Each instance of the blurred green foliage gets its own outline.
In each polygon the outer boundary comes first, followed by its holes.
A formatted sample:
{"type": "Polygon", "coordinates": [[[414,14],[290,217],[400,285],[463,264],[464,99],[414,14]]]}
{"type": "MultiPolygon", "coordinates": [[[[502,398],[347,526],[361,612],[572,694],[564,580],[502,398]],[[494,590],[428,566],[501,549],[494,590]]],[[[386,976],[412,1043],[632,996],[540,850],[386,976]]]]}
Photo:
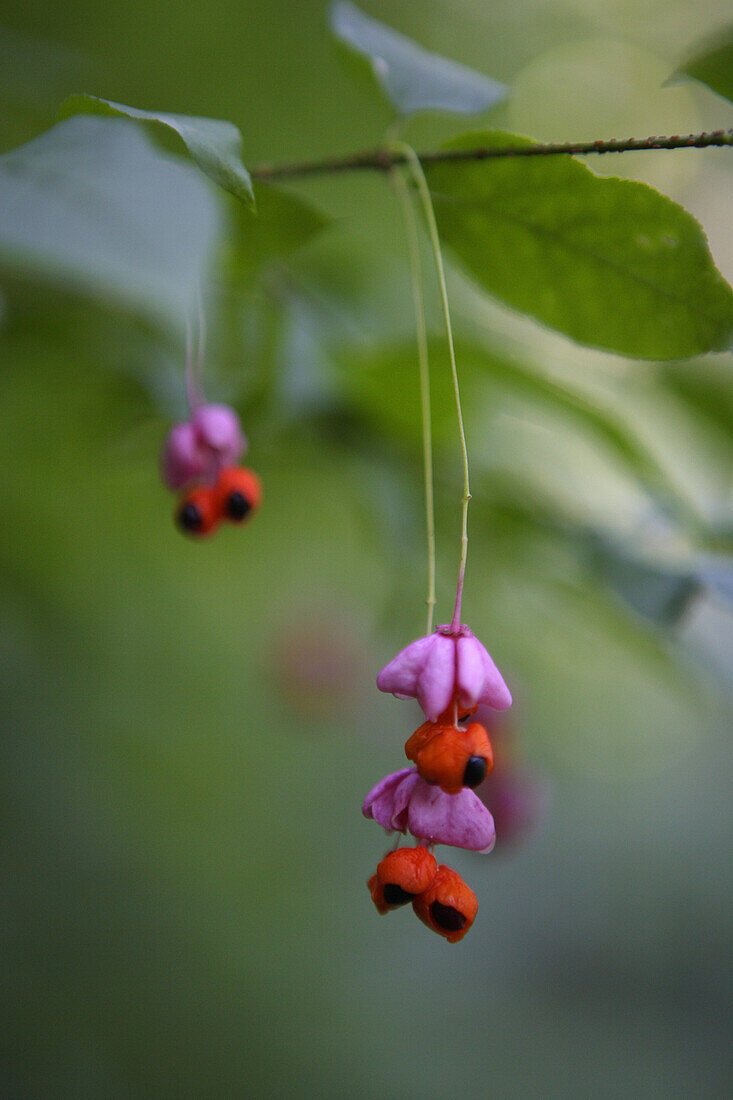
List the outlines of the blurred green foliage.
{"type": "MultiPolygon", "coordinates": [[[[503,307],[454,268],[449,273],[472,466],[471,538],[464,610],[513,687],[516,742],[523,765],[551,787],[544,825],[516,851],[453,859],[480,896],[478,923],[459,948],[437,942],[406,913],[377,918],[364,885],[386,842],[358,813],[365,790],[403,762],[401,745],[420,720],[410,705],[379,696],[372,682],[379,666],[422,630],[425,577],[416,356],[403,231],[394,198],[382,177],[326,178],[279,190],[256,187],[260,220],[184,162],[157,150],[131,121],[80,118],[63,122],[127,152],[102,196],[63,178],[62,194],[81,222],[29,223],[46,243],[71,239],[54,265],[3,250],[0,362],[2,740],[3,1085],[7,1096],[482,1096],[722,1096],[729,1016],[729,703],[733,384],[730,352],[659,363],[590,350],[503,307]],[[207,396],[237,404],[266,493],[263,511],[246,527],[195,545],[177,534],[155,464],[170,420],[185,413],[183,319],[197,273],[204,274],[207,396]],[[138,283],[122,263],[132,217],[144,219],[138,283]],[[150,171],[172,180],[151,216],[150,171]],[[183,259],[152,280],[174,244],[183,259]]],[[[147,109],[233,121],[242,130],[244,164],[347,152],[377,142],[390,119],[376,90],[354,82],[327,32],[325,5],[276,0],[266,4],[22,5],[9,0],[3,9],[0,140],[7,150],[36,137],[54,123],[61,99],[81,90],[147,109]]],[[[571,5],[383,3],[367,9],[426,46],[527,90],[527,72],[562,47],[598,56],[621,40],[659,55],[671,73],[697,37],[725,21],[724,5],[578,1],[571,5]]],[[[449,616],[458,548],[460,476],[439,310],[431,275],[426,280],[435,404],[439,622],[449,616]]],[[[711,216],[729,185],[728,150],[646,153],[655,182],[702,221],[719,267],[730,276],[730,221],[711,216]]],[[[725,126],[720,99],[692,83],[679,130],[725,126]]],[[[408,123],[406,137],[428,147],[455,133],[455,120],[430,114],[408,123]]],[[[645,100],[633,74],[604,108],[637,120],[645,100]]],[[[603,107],[570,82],[564,98],[605,136],[603,107]]],[[[530,98],[512,125],[536,137],[530,98]]]]}
{"type": "Polygon", "coordinates": [[[682,72],[703,82],[716,92],[729,100],[733,100],[733,26],[729,26],[719,32],[708,43],[706,49],[702,49],[684,64],[682,72]]]}
{"type": "Polygon", "coordinates": [[[195,296],[198,271],[202,270],[221,231],[221,217],[199,175],[187,165],[158,154],[134,126],[110,126],[94,118],[72,118],[0,158],[0,198],[4,214],[0,236],[0,254],[10,270],[40,275],[63,285],[133,306],[158,321],[179,325],[195,296]],[[190,227],[181,234],[181,223],[190,227]]]}
{"type": "Polygon", "coordinates": [[[330,9],[330,25],[336,37],[351,49],[368,60],[372,74],[398,114],[407,115],[426,110],[441,110],[470,115],[484,112],[506,98],[509,89],[487,76],[435,53],[428,52],[411,39],[367,15],[349,0],[335,0],[330,9]]]}

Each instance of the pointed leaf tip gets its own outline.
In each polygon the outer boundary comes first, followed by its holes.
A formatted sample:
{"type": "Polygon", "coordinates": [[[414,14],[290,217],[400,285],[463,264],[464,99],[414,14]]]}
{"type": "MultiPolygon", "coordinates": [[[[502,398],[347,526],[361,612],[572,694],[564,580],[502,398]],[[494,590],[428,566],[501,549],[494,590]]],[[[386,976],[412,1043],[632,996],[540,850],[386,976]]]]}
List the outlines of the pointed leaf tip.
{"type": "Polygon", "coordinates": [[[703,83],[720,96],[733,102],[733,23],[721,31],[716,32],[715,38],[699,46],[695,53],[678,70],[674,77],[691,77],[703,83]]]}
{"type": "Polygon", "coordinates": [[[241,134],[238,128],[229,121],[138,109],[87,94],[77,94],[65,99],[58,114],[61,119],[77,114],[96,114],[133,119],[154,129],[161,127],[176,134],[183,142],[188,152],[199,168],[217,184],[250,206],[255,206],[250,175],[241,160],[241,134]]]}

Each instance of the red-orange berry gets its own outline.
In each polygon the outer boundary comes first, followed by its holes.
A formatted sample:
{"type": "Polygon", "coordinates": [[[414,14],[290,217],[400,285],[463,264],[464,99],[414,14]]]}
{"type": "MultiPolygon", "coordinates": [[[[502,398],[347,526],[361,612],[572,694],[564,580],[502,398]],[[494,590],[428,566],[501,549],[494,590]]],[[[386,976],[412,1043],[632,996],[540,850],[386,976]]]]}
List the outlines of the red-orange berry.
{"type": "Polygon", "coordinates": [[[391,910],[406,904],[425,891],[432,881],[438,867],[436,859],[424,846],[410,848],[399,848],[389,853],[378,865],[376,874],[369,879],[368,884],[375,906],[382,915],[391,910]]]}
{"type": "Polygon", "coordinates": [[[455,794],[464,787],[476,788],[493,768],[493,750],[485,729],[478,723],[472,723],[466,728],[450,724],[425,722],[405,743],[405,755],[416,764],[419,774],[428,782],[438,784],[446,793],[455,794]]]}
{"type": "Polygon", "coordinates": [[[458,942],[465,936],[474,921],[478,908],[478,902],[475,894],[455,871],[444,865],[440,865],[429,887],[413,901],[413,909],[418,918],[432,930],[452,943],[458,942]]]}
{"type": "Polygon", "coordinates": [[[217,490],[209,487],[199,487],[188,492],[180,500],[175,514],[175,518],[178,525],[185,533],[197,537],[201,537],[211,534],[217,527],[222,517],[221,502],[217,490]]]}
{"type": "Polygon", "coordinates": [[[262,495],[261,481],[254,471],[241,467],[228,467],[220,471],[216,485],[224,518],[237,523],[244,521],[250,514],[260,506],[262,495]]]}

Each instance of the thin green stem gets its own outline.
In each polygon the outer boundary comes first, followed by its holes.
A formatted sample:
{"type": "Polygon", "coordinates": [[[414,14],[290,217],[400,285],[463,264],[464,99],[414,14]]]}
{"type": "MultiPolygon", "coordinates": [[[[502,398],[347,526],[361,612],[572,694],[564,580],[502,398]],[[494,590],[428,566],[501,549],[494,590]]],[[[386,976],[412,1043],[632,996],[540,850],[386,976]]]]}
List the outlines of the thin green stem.
{"type": "Polygon", "coordinates": [[[204,399],[202,382],[206,335],[203,303],[200,282],[197,277],[196,286],[196,300],[197,308],[196,331],[196,350],[194,355],[193,324],[189,313],[186,320],[186,387],[189,412],[192,413],[204,403],[204,399]]]}
{"type": "Polygon", "coordinates": [[[432,633],[436,593],[435,587],[436,563],[432,434],[428,348],[418,231],[416,219],[407,185],[399,168],[394,168],[389,176],[400,201],[408,246],[419,365],[421,404],[426,523],[428,565],[427,622],[426,634],[432,633]]]}
{"type": "Polygon", "coordinates": [[[411,170],[418,192],[426,221],[435,263],[445,324],[458,426],[463,470],[462,518],[461,529],[461,547],[456,599],[451,628],[454,632],[460,625],[462,595],[468,547],[468,507],[471,497],[469,483],[469,467],[452,330],[446,282],[438,231],[430,193],[420,160],[412,147],[402,142],[394,142],[393,149],[403,155],[411,170]]]}
{"type": "Polygon", "coordinates": [[[196,387],[200,401],[202,404],[204,399],[203,392],[203,364],[205,355],[206,339],[206,323],[200,279],[197,276],[196,285],[197,307],[197,323],[198,327],[197,338],[196,371],[196,387]]]}
{"type": "Polygon", "coordinates": [[[190,315],[186,317],[186,364],[185,368],[186,390],[189,414],[193,414],[200,403],[195,374],[195,364],[193,346],[193,336],[192,325],[190,315]]]}

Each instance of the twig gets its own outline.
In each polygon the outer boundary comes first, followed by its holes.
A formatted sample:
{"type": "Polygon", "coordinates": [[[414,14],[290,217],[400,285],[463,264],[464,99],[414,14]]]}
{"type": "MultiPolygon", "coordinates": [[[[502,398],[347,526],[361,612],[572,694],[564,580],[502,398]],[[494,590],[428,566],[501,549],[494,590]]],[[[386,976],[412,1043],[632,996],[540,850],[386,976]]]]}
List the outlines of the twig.
{"type": "MultiPolygon", "coordinates": [[[[416,154],[422,166],[438,163],[455,163],[512,157],[599,154],[635,151],[733,146],[733,128],[680,136],[599,140],[590,142],[566,143],[539,143],[525,146],[487,147],[464,149],[449,149],[428,151],[416,154]]],[[[259,164],[250,169],[250,176],[261,183],[296,177],[360,170],[388,171],[407,162],[405,153],[383,149],[371,149],[345,156],[277,165],[259,164]]]]}

